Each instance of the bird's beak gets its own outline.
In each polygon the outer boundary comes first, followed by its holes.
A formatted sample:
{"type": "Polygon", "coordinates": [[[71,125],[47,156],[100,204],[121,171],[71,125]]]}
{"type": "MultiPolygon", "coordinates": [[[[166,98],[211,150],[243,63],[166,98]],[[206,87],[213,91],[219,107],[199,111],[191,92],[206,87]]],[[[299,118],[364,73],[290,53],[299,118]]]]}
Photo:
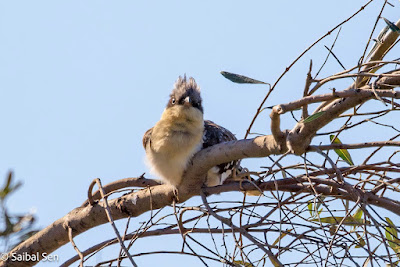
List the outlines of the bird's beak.
{"type": "Polygon", "coordinates": [[[191,107],[192,106],[191,102],[192,102],[190,97],[188,95],[184,100],[184,106],[191,107]]]}

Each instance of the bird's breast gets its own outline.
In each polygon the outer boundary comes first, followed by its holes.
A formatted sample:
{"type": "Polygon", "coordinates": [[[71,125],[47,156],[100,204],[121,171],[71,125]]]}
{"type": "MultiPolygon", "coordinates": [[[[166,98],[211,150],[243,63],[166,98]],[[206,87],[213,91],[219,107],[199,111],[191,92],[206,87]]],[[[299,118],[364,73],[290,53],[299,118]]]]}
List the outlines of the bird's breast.
{"type": "Polygon", "coordinates": [[[146,150],[147,158],[154,172],[158,174],[171,184],[175,185],[179,184],[183,173],[194,154],[200,150],[202,146],[204,129],[204,123],[202,113],[187,107],[173,107],[165,110],[159,122],[157,122],[152,131],[151,138],[151,145],[147,145],[146,150]]]}
{"type": "Polygon", "coordinates": [[[154,127],[151,138],[151,147],[154,152],[167,154],[173,157],[174,155],[181,154],[186,155],[191,153],[201,144],[204,131],[204,123],[202,113],[192,108],[180,107],[176,106],[165,110],[159,122],[154,127]]]}

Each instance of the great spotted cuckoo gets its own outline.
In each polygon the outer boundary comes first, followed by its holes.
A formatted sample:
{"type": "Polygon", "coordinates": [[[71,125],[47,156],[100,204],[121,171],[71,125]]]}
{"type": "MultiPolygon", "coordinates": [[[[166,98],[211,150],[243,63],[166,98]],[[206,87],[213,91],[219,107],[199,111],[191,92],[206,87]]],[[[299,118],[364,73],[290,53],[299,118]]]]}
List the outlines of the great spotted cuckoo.
{"type": "MultiPolygon", "coordinates": [[[[143,145],[145,149],[148,163],[153,172],[161,177],[166,182],[176,187],[181,183],[183,174],[195,153],[200,150],[219,143],[236,140],[235,136],[228,130],[218,125],[211,121],[203,119],[203,112],[202,99],[200,95],[200,88],[191,76],[188,80],[185,75],[183,78],[179,77],[175,84],[166,107],[159,120],[154,127],[146,131],[143,138],[143,145]]],[[[230,176],[236,171],[240,169],[238,161],[227,162],[213,167],[207,172],[206,186],[215,186],[220,185],[230,176]]]]}

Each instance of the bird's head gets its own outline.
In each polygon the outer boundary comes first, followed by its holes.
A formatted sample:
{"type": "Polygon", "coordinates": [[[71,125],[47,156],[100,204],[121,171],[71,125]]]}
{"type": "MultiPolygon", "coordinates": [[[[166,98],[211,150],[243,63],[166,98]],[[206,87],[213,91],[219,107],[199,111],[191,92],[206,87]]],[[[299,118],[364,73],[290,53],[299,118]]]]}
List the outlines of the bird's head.
{"type": "Polygon", "coordinates": [[[200,88],[191,76],[188,81],[185,74],[183,78],[180,76],[177,81],[176,81],[168,103],[167,105],[167,109],[176,106],[181,106],[185,108],[193,108],[198,109],[202,114],[203,112],[202,99],[200,95],[200,88]]]}

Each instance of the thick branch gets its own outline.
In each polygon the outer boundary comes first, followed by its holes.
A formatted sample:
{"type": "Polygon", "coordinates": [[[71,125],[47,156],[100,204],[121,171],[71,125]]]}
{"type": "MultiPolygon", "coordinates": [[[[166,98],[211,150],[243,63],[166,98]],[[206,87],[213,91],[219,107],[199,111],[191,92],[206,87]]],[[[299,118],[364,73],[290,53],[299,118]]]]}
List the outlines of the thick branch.
{"type": "MultiPolygon", "coordinates": [[[[263,136],[252,139],[242,140],[225,143],[213,146],[199,152],[192,160],[192,165],[184,175],[182,184],[178,189],[178,197],[180,201],[184,201],[196,195],[200,195],[200,189],[203,183],[204,175],[211,167],[221,163],[248,157],[264,157],[274,154],[280,154],[286,152],[286,147],[278,145],[272,136],[263,136]]],[[[61,246],[69,242],[68,231],[69,226],[72,230],[73,236],[78,235],[88,230],[97,226],[108,222],[104,202],[99,202],[93,206],[89,205],[77,208],[44,229],[18,246],[9,253],[19,254],[26,253],[30,255],[36,254],[51,253],[61,246]]],[[[129,217],[136,217],[152,209],[155,210],[170,205],[175,197],[173,188],[168,185],[159,185],[128,194],[108,202],[112,217],[116,220],[129,217]]],[[[11,261],[11,256],[8,261],[0,262],[0,266],[25,266],[34,265],[36,262],[23,262],[11,261]]]]}
{"type": "MultiPolygon", "coordinates": [[[[281,179],[273,181],[264,182],[258,185],[259,188],[264,191],[278,190],[284,192],[295,192],[304,191],[315,192],[327,196],[334,196],[334,197],[353,201],[353,197],[352,192],[348,192],[345,185],[340,184],[328,179],[315,178],[311,177],[301,177],[303,178],[289,179],[281,179]],[[312,191],[311,189],[311,185],[308,180],[311,180],[314,184],[312,191]]],[[[400,216],[400,202],[368,192],[363,192],[366,202],[364,203],[374,205],[388,210],[400,216]]],[[[228,184],[222,185],[218,187],[211,187],[206,189],[205,192],[209,194],[218,194],[223,192],[238,191],[238,190],[247,191],[254,190],[254,186],[250,183],[233,182],[228,184]]]]}
{"type": "MultiPolygon", "coordinates": [[[[342,91],[337,91],[330,93],[318,95],[307,96],[295,101],[284,104],[279,105],[274,107],[277,111],[278,114],[282,114],[290,111],[298,109],[304,105],[309,104],[316,103],[324,101],[329,101],[340,98],[355,97],[362,97],[370,99],[374,97],[374,91],[371,89],[350,89],[342,91]]],[[[376,91],[379,96],[400,99],[400,91],[386,90],[380,90],[376,91]]],[[[400,84],[400,71],[399,73],[398,80],[398,84],[400,84]]]]}
{"type": "MultiPolygon", "coordinates": [[[[339,93],[353,95],[349,97],[345,97],[332,101],[321,109],[324,113],[319,117],[312,121],[307,123],[300,122],[288,133],[287,140],[287,145],[290,151],[299,155],[304,153],[311,142],[311,140],[315,135],[317,131],[329,123],[347,110],[367,101],[375,96],[374,91],[369,89],[369,85],[359,89],[352,89],[351,87],[339,93]]],[[[400,83],[395,84],[395,82],[400,82],[400,77],[391,77],[380,78],[374,85],[379,88],[382,85],[387,85],[389,81],[394,86],[400,86],[400,83]]],[[[398,97],[398,94],[388,93],[386,89],[383,94],[387,93],[388,97],[398,97]]],[[[319,96],[315,96],[317,99],[318,97],[325,98],[323,97],[329,98],[329,93],[328,95],[319,96]]],[[[392,74],[400,75],[400,71],[395,71],[392,74]]],[[[273,111],[278,110],[282,113],[281,109],[275,109],[274,107],[273,111]]],[[[312,96],[307,100],[312,102],[312,96]]],[[[335,94],[334,92],[331,97],[333,98],[335,94]]],[[[379,93],[381,89],[375,93],[379,93]]]]}
{"type": "MultiPolygon", "coordinates": [[[[280,191],[293,192],[306,191],[310,190],[310,186],[309,181],[311,181],[315,187],[316,192],[319,194],[329,195],[345,199],[352,200],[350,193],[343,190],[342,186],[332,180],[312,177],[301,177],[294,179],[281,179],[274,181],[263,182],[258,185],[260,189],[267,191],[272,190],[276,190],[277,186],[280,191]]],[[[225,192],[250,191],[254,189],[253,185],[249,183],[231,182],[231,183],[216,187],[205,188],[204,191],[207,195],[218,194],[225,192]]],[[[371,203],[376,203],[376,205],[390,210],[395,213],[400,215],[400,203],[383,197],[378,197],[371,193],[367,193],[366,196],[371,203]]],[[[159,235],[180,234],[179,229],[162,229],[153,231],[140,233],[140,237],[159,235]]],[[[117,243],[117,239],[107,240],[84,251],[82,255],[87,255],[107,244],[109,245],[117,243]]],[[[190,228],[190,233],[221,233],[228,232],[231,230],[212,229],[198,229],[190,228]]],[[[65,262],[63,265],[68,266],[77,260],[80,260],[78,255],[65,262]]],[[[126,239],[129,239],[138,234],[136,233],[126,235],[126,239]]],[[[257,231],[257,230],[248,230],[246,231],[257,231]]],[[[257,229],[263,231],[263,229],[257,229]]]]}
{"type": "MultiPolygon", "coordinates": [[[[325,103],[326,104],[320,111],[324,111],[324,114],[318,118],[310,122],[306,126],[303,122],[299,122],[288,134],[287,139],[287,145],[290,151],[299,155],[303,154],[318,130],[326,125],[345,111],[367,101],[370,97],[357,96],[359,97],[348,97],[325,103]]],[[[390,49],[397,39],[400,33],[393,31],[388,31],[382,41],[382,42],[371,55],[370,61],[380,61],[390,49]]],[[[387,85],[388,82],[393,82],[395,86],[399,86],[400,77],[387,77],[380,79],[374,83],[376,89],[387,85]]],[[[347,89],[353,89],[357,88],[366,89],[370,87],[366,85],[371,78],[364,77],[359,79],[347,89]]],[[[371,66],[364,66],[363,69],[364,72],[374,73],[379,68],[378,66],[371,70],[371,66]]],[[[400,20],[396,22],[396,26],[400,27],[400,20]]],[[[399,71],[394,71],[390,74],[399,74],[399,71]]]]}
{"type": "MultiPolygon", "coordinates": [[[[102,187],[104,188],[105,194],[108,194],[114,191],[121,189],[125,189],[129,187],[146,187],[151,186],[160,185],[161,183],[155,180],[149,179],[144,178],[142,174],[142,176],[138,178],[128,178],[120,179],[116,181],[114,181],[102,187]]],[[[93,200],[97,200],[101,199],[101,195],[99,190],[96,191],[96,192],[92,194],[92,198],[93,200]]],[[[86,206],[90,203],[86,200],[82,205],[82,206],[86,206]]]]}
{"type": "Polygon", "coordinates": [[[245,158],[250,158],[265,157],[274,154],[282,154],[286,152],[287,148],[283,139],[281,144],[276,141],[272,135],[262,136],[251,139],[246,139],[219,144],[203,150],[197,153],[186,173],[184,174],[183,181],[179,188],[179,201],[185,201],[187,196],[199,195],[200,189],[204,182],[206,172],[212,167],[222,163],[245,158]]]}
{"type": "MultiPolygon", "coordinates": [[[[159,185],[147,188],[134,193],[128,194],[108,202],[110,214],[114,220],[130,217],[135,217],[153,209],[159,209],[169,205],[178,197],[179,201],[185,201],[191,197],[199,195],[207,172],[211,167],[223,163],[244,158],[265,157],[274,154],[283,154],[289,150],[294,153],[301,154],[305,152],[316,132],[345,111],[374,97],[373,90],[363,90],[370,88],[366,85],[359,90],[352,90],[354,86],[340,93],[349,94],[331,102],[322,109],[324,112],[322,116],[307,123],[300,122],[288,133],[282,133],[279,128],[279,114],[285,113],[284,105],[279,106],[283,109],[274,108],[271,115],[273,135],[258,137],[253,139],[234,141],[213,146],[203,150],[196,154],[183,177],[183,183],[179,186],[177,197],[173,187],[166,185],[159,185]]],[[[73,237],[108,221],[104,202],[94,202],[94,205],[88,205],[77,208],[47,227],[12,250],[10,253],[23,254],[39,254],[52,252],[69,241],[68,229],[71,229],[73,237]]],[[[306,179],[285,179],[269,182],[265,182],[259,185],[260,190],[275,190],[295,192],[310,190],[310,178],[315,184],[311,189],[319,194],[332,195],[344,199],[353,200],[353,192],[348,184],[340,185],[331,180],[320,179],[327,182],[318,181],[307,176],[306,179]]],[[[372,204],[389,210],[396,214],[400,215],[400,203],[368,192],[357,191],[357,193],[362,194],[365,204],[372,204]]],[[[254,185],[244,183],[231,183],[226,185],[205,189],[211,194],[229,191],[248,190],[254,190],[254,185]]],[[[380,78],[375,84],[376,87],[391,85],[400,86],[400,77],[392,76],[380,78]]],[[[34,261],[26,262],[11,261],[11,256],[8,261],[0,262],[0,266],[26,266],[35,265],[34,261]]],[[[378,90],[378,95],[389,97],[398,98],[398,92],[378,90]]],[[[387,50],[378,47],[378,51],[371,56],[371,60],[380,59],[387,50]]],[[[398,36],[390,32],[385,40],[385,45],[391,45],[398,36]]],[[[319,96],[321,102],[323,97],[332,98],[338,97],[333,95],[319,96]]],[[[363,85],[364,79],[359,84],[363,85]]],[[[398,71],[391,74],[399,74],[398,71]]]]}
{"type": "MultiPolygon", "coordinates": [[[[399,36],[399,33],[395,31],[389,30],[385,35],[382,40],[378,45],[376,49],[372,53],[370,57],[369,61],[377,61],[382,59],[387,53],[395,42],[399,36]]],[[[364,77],[360,77],[355,81],[356,86],[354,87],[358,87],[366,85],[369,82],[370,78],[364,77]]],[[[361,71],[366,72],[366,71],[374,73],[382,66],[378,66],[372,70],[371,71],[371,66],[368,67],[364,66],[361,70],[361,71]]],[[[400,27],[400,20],[399,20],[394,24],[398,27],[400,27]]]]}
{"type": "MultiPolygon", "coordinates": [[[[178,189],[178,197],[181,202],[200,194],[200,189],[205,172],[211,167],[217,164],[243,158],[268,156],[272,154],[281,154],[286,152],[287,148],[276,143],[272,136],[263,136],[258,138],[229,142],[213,146],[201,151],[194,157],[192,165],[184,175],[183,182],[178,189]]],[[[108,222],[104,202],[77,208],[72,211],[18,246],[11,253],[21,254],[50,253],[69,241],[68,232],[68,226],[72,229],[73,237],[97,226],[108,222]]],[[[152,209],[158,209],[170,205],[175,197],[173,188],[167,185],[158,185],[125,195],[119,198],[109,201],[109,206],[112,217],[116,220],[129,217],[136,217],[152,209]]],[[[283,179],[275,181],[261,183],[258,187],[262,190],[275,190],[295,192],[310,190],[309,179],[317,185],[312,188],[318,193],[337,196],[341,198],[352,200],[351,192],[346,191],[346,188],[329,179],[314,179],[309,177],[302,179],[283,179]]],[[[400,204],[395,201],[369,193],[364,193],[366,202],[389,210],[399,215],[400,204]]],[[[254,190],[254,185],[247,183],[240,183],[235,182],[224,185],[205,189],[207,193],[212,194],[230,191],[249,190],[254,190]]],[[[24,262],[6,261],[0,263],[0,266],[25,266],[32,265],[36,262],[24,262]]]]}

